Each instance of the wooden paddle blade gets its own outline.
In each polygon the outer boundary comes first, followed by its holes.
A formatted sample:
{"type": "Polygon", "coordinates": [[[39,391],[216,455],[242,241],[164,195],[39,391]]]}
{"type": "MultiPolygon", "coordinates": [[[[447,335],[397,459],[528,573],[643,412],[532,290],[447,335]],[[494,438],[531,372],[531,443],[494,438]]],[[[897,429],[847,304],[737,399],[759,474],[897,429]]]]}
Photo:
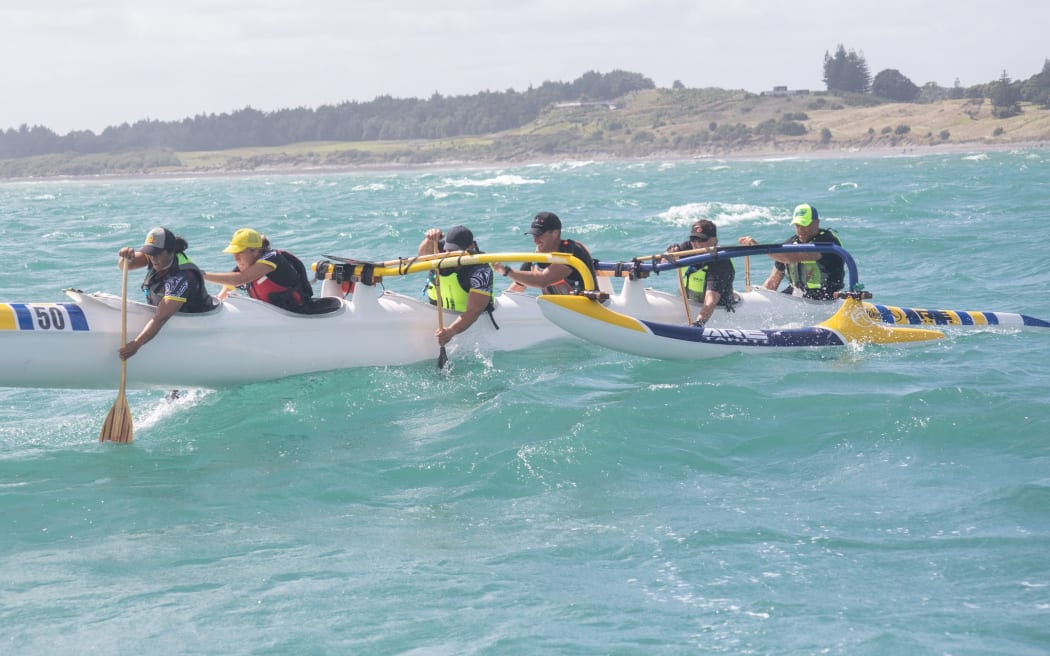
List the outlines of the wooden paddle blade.
{"type": "Polygon", "coordinates": [[[447,365],[448,359],[445,346],[441,346],[437,363],[437,369],[442,369],[447,365]]]}
{"type": "Polygon", "coordinates": [[[120,393],[105,420],[99,435],[99,442],[108,440],[119,443],[130,443],[133,439],[133,424],[130,409],[124,395],[120,393]]]}

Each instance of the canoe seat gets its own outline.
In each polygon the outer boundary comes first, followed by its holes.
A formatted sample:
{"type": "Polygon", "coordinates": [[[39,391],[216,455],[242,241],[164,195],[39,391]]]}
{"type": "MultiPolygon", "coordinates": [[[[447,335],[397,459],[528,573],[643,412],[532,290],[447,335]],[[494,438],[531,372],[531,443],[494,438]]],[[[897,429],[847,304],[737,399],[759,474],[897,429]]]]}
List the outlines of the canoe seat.
{"type": "Polygon", "coordinates": [[[321,297],[308,299],[304,304],[297,312],[298,314],[313,315],[325,314],[333,312],[339,309],[342,305],[342,301],[337,297],[321,297]]]}

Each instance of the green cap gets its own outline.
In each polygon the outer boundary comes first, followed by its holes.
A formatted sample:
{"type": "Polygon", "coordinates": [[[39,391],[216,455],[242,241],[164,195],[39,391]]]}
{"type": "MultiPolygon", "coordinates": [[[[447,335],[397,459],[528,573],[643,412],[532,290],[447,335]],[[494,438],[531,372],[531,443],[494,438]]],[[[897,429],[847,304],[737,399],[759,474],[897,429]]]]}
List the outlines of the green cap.
{"type": "Polygon", "coordinates": [[[817,209],[807,204],[799,204],[794,210],[792,224],[807,227],[815,220],[819,220],[817,209]]]}

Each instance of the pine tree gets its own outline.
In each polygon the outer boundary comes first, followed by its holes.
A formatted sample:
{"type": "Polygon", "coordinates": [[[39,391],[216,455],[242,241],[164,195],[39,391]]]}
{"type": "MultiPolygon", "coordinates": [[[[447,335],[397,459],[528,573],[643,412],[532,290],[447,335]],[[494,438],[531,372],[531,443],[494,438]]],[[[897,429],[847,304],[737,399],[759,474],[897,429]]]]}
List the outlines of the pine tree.
{"type": "Polygon", "coordinates": [[[833,57],[825,51],[824,64],[824,81],[828,91],[865,93],[870,89],[871,77],[867,63],[863,56],[852,50],[847,52],[843,44],[839,44],[833,57]]]}

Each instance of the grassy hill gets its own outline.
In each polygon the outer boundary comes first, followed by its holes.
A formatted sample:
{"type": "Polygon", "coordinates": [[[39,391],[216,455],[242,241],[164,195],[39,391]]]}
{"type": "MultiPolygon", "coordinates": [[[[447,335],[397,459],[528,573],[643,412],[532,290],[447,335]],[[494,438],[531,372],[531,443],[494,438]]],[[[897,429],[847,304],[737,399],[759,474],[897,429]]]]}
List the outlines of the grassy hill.
{"type": "Polygon", "coordinates": [[[309,142],[276,147],[190,152],[157,151],[75,156],[49,156],[0,161],[0,177],[179,174],[348,167],[474,163],[510,163],[540,160],[621,158],[753,156],[848,153],[874,149],[968,148],[984,149],[1031,143],[1050,148],[1050,110],[1027,104],[1020,115],[1004,119],[995,118],[988,100],[948,100],[928,104],[894,103],[871,104],[871,98],[815,94],[778,96],[719,89],[654,89],[631,94],[613,103],[566,103],[550,106],[532,123],[510,131],[478,137],[432,140],[357,142],[309,142]]]}

